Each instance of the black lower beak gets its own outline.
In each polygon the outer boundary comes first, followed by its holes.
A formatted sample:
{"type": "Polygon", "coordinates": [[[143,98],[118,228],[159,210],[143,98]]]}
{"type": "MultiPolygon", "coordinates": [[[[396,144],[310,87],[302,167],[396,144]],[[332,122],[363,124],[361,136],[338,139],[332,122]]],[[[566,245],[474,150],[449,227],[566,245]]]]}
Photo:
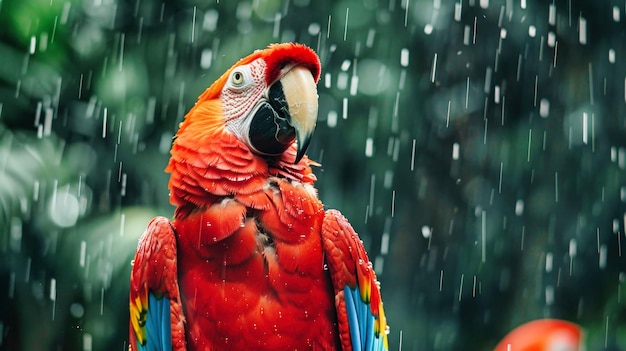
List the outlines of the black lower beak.
{"type": "Polygon", "coordinates": [[[289,148],[297,140],[297,154],[295,164],[301,160],[307,149],[316,123],[318,107],[317,102],[317,92],[312,74],[306,67],[295,66],[269,87],[266,98],[255,111],[251,121],[248,136],[251,147],[261,154],[274,156],[279,155],[289,148]]]}
{"type": "Polygon", "coordinates": [[[269,100],[262,102],[252,118],[249,131],[249,138],[251,145],[259,152],[266,155],[278,155],[282,153],[292,144],[296,137],[296,130],[291,124],[289,110],[280,82],[276,82],[269,90],[269,100]]]}

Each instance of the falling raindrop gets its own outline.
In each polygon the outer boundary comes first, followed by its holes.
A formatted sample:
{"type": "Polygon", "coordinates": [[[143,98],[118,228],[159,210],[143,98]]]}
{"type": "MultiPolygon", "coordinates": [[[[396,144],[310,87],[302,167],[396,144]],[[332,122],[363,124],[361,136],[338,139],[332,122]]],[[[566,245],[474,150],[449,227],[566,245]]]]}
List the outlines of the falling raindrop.
{"type": "Polygon", "coordinates": [[[29,53],[31,55],[35,53],[37,45],[36,37],[35,36],[31,36],[30,40],[29,53]]]}
{"type": "Polygon", "coordinates": [[[545,271],[548,273],[552,272],[553,268],[553,256],[552,252],[547,252],[545,258],[545,271]]]}
{"type": "Polygon", "coordinates": [[[615,63],[616,59],[616,54],[614,49],[612,48],[610,48],[608,54],[608,59],[611,64],[615,63]]]}
{"type": "Polygon", "coordinates": [[[336,111],[332,110],[328,112],[327,119],[327,123],[328,127],[333,128],[337,125],[337,121],[338,115],[336,111]]]}
{"type": "Polygon", "coordinates": [[[545,289],[545,295],[546,305],[548,306],[552,306],[554,303],[555,295],[554,286],[550,285],[547,285],[545,289]]]}
{"type": "Polygon", "coordinates": [[[612,17],[614,22],[620,22],[620,14],[621,12],[619,7],[617,6],[613,6],[612,13],[612,17]]]}
{"type": "Polygon", "coordinates": [[[217,29],[217,26],[219,17],[219,13],[217,10],[213,9],[208,9],[204,14],[202,26],[202,29],[206,31],[213,32],[217,29]]]}
{"type": "Polygon", "coordinates": [[[428,35],[432,34],[434,29],[432,25],[433,24],[429,24],[425,25],[424,29],[424,33],[427,35],[428,35]]]}
{"type": "Polygon", "coordinates": [[[81,241],[80,246],[79,263],[80,267],[85,267],[86,257],[86,250],[87,244],[85,240],[81,241]]]}
{"type": "Polygon", "coordinates": [[[459,144],[455,142],[453,145],[452,155],[452,159],[454,160],[458,160],[459,158],[459,151],[460,147],[459,144]]]}
{"type": "Polygon", "coordinates": [[[606,245],[602,245],[600,246],[599,257],[599,268],[604,270],[607,266],[607,250],[608,250],[606,245]]]}
{"type": "Polygon", "coordinates": [[[373,139],[370,137],[369,136],[366,140],[365,151],[365,156],[368,157],[372,157],[373,153],[373,147],[374,149],[373,143],[373,139]]]}
{"type": "Polygon", "coordinates": [[[344,28],[343,41],[346,41],[347,37],[348,28],[349,10],[349,8],[346,8],[345,19],[345,24],[344,28]]]}
{"type": "Polygon", "coordinates": [[[84,333],[83,336],[83,351],[92,351],[93,349],[93,339],[92,335],[88,333],[84,333]]]}
{"type": "Polygon", "coordinates": [[[56,279],[51,277],[50,282],[50,286],[49,299],[53,302],[52,311],[52,320],[56,319],[55,318],[56,310],[56,301],[57,297],[56,284],[56,279]]]}
{"type": "Polygon", "coordinates": [[[458,301],[461,301],[462,295],[463,286],[464,274],[461,274],[460,282],[459,287],[458,297],[458,301]]]}
{"type": "Polygon", "coordinates": [[[213,57],[213,53],[212,49],[208,48],[204,48],[206,49],[203,49],[201,55],[200,64],[201,68],[206,69],[210,68],[212,63],[213,57]]]}
{"type": "Polygon", "coordinates": [[[580,44],[585,45],[587,44],[587,20],[581,15],[579,18],[579,37],[578,39],[580,44]]]}

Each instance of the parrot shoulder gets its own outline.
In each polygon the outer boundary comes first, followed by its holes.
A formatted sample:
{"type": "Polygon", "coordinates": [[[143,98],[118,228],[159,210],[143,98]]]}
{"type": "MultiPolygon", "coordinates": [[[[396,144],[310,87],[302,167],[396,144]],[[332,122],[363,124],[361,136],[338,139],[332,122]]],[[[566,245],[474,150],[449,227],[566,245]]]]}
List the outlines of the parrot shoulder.
{"type": "Polygon", "coordinates": [[[322,238],[326,261],[334,289],[340,337],[343,350],[388,350],[388,329],[382,303],[379,287],[373,267],[368,258],[362,242],[348,221],[338,210],[327,210],[325,215],[322,227],[322,238]]]}
{"type": "Polygon", "coordinates": [[[132,265],[130,293],[130,342],[132,350],[175,350],[182,351],[186,350],[184,324],[184,318],[180,296],[177,274],[177,246],[175,233],[171,223],[166,217],[156,217],[148,225],[139,242],[136,255],[132,265]]]}

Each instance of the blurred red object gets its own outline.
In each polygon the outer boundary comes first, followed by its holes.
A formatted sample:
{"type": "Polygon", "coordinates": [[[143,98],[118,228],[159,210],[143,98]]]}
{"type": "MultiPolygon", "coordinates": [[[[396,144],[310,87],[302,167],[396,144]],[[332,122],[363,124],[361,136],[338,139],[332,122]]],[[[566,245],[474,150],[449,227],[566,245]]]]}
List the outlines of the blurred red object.
{"type": "Polygon", "coordinates": [[[582,330],[579,325],[566,321],[554,319],[541,319],[526,323],[516,328],[504,337],[493,351],[578,351],[582,350],[582,330]]]}

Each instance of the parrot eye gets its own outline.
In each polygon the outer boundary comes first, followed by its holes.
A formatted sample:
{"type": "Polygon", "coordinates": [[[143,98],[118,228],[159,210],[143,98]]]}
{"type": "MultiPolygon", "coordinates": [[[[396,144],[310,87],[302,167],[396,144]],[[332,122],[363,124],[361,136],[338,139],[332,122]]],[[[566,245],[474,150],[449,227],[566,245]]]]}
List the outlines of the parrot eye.
{"type": "Polygon", "coordinates": [[[235,71],[231,77],[231,79],[232,83],[236,86],[239,86],[243,84],[244,80],[244,75],[242,72],[236,71],[235,71]]]}

